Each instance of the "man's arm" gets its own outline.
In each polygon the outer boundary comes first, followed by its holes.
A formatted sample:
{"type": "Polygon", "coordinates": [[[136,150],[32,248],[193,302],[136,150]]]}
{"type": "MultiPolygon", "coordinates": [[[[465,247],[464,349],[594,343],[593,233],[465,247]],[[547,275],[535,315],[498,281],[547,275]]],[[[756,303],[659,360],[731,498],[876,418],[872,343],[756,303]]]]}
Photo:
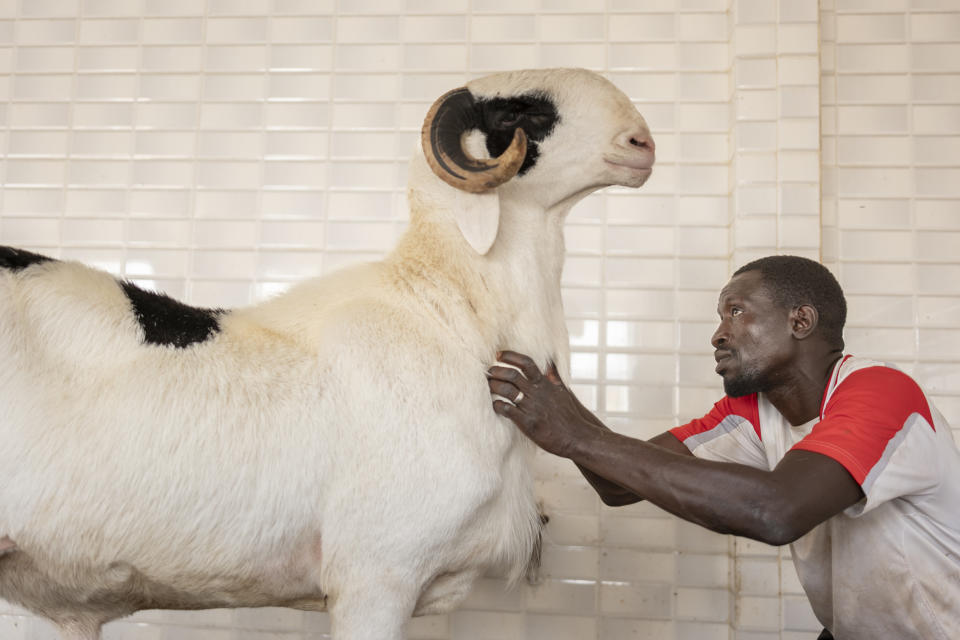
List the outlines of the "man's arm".
{"type": "MultiPolygon", "coordinates": [[[[604,503],[609,506],[622,506],[632,504],[643,500],[644,498],[601,476],[580,464],[574,461],[581,473],[596,491],[604,503]]],[[[677,438],[667,431],[647,441],[650,445],[655,445],[678,454],[693,456],[692,452],[677,438]]]]}
{"type": "Polygon", "coordinates": [[[566,456],[590,471],[602,470],[604,478],[650,501],[673,514],[717,532],[743,536],[774,545],[786,544],[794,541],[822,522],[854,504],[864,496],[860,487],[843,466],[829,457],[806,451],[790,451],[772,472],[734,463],[710,461],[676,453],[612,432],[599,434],[586,434],[566,456]]]}
{"type": "MultiPolygon", "coordinates": [[[[665,446],[623,436],[582,417],[578,403],[551,367],[545,377],[528,357],[505,351],[499,359],[520,368],[522,375],[513,369],[495,367],[490,370],[490,390],[506,398],[515,398],[522,391],[524,396],[516,405],[496,400],[494,409],[514,422],[530,439],[549,452],[571,459],[580,467],[640,499],[646,499],[680,517],[718,532],[739,535],[776,545],[790,543],[821,523],[864,497],[859,485],[841,464],[826,456],[808,451],[790,451],[772,472],[738,464],[703,460],[665,446]]],[[[611,499],[627,499],[624,495],[611,490],[611,499]]],[[[664,443],[669,433],[654,439],[664,443]]],[[[679,447],[687,448],[674,437],[679,447]]]]}
{"type": "MultiPolygon", "coordinates": [[[[643,500],[643,498],[575,462],[576,465],[584,477],[597,493],[603,502],[609,506],[622,506],[635,503],[643,500]]],[[[688,448],[679,440],[669,432],[665,432],[649,440],[648,442],[675,452],[687,455],[692,455],[688,448]]],[[[609,431],[608,427],[601,422],[594,414],[584,407],[577,397],[571,392],[570,397],[575,404],[581,417],[585,420],[601,429],[609,431]]],[[[545,375],[549,379],[552,375],[558,384],[563,384],[552,363],[545,375]]]]}

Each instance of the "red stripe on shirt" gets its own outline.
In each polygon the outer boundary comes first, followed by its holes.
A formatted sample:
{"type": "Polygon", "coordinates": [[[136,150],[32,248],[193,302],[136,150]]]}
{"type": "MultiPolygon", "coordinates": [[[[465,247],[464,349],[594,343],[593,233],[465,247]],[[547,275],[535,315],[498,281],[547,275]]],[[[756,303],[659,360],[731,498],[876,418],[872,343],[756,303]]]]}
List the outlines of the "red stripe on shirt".
{"type": "Polygon", "coordinates": [[[692,421],[684,425],[673,428],[669,431],[682,442],[695,435],[709,431],[722,422],[727,416],[736,415],[744,417],[751,423],[758,437],[762,442],[759,417],[758,397],[756,393],[746,396],[735,398],[725,396],[717,402],[709,413],[701,418],[692,421]]]}
{"type": "Polygon", "coordinates": [[[791,448],[813,451],[833,458],[845,467],[861,485],[872,468],[882,457],[888,443],[903,427],[912,414],[919,414],[934,429],[933,419],[926,397],[913,379],[898,370],[883,366],[875,366],[855,371],[839,384],[823,410],[823,417],[810,433],[791,448]]]}

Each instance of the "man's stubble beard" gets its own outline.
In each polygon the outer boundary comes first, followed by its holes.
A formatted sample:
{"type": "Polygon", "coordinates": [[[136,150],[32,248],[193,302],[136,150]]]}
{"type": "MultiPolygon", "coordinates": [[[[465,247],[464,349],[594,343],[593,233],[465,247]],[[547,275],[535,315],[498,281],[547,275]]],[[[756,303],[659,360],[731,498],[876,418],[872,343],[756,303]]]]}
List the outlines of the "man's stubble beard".
{"type": "Polygon", "coordinates": [[[746,396],[756,393],[764,393],[770,386],[759,371],[747,369],[742,371],[731,379],[724,378],[723,381],[724,392],[728,397],[735,398],[746,396]]]}

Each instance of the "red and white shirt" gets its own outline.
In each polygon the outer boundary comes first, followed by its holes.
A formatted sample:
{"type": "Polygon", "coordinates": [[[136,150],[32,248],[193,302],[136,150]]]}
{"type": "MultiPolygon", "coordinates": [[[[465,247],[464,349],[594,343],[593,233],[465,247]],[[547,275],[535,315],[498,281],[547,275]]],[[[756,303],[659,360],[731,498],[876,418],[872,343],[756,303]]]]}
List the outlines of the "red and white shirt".
{"type": "Polygon", "coordinates": [[[960,639],[960,455],[948,424],[912,379],[891,365],[846,355],[834,368],[824,395],[819,417],[801,426],[792,426],[762,394],[720,400],[707,416],[671,430],[697,457],[772,470],[790,449],[803,449],[826,455],[843,465],[860,485],[865,496],[861,501],[826,521],[792,544],[791,551],[802,585],[820,622],[840,639],[914,638],[952,640],[960,639]]]}

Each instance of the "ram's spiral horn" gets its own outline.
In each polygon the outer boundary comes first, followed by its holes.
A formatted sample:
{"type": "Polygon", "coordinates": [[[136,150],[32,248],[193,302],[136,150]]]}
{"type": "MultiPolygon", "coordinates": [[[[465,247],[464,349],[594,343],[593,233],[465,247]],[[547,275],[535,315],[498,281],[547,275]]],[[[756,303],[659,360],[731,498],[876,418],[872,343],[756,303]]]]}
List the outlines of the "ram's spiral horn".
{"type": "Polygon", "coordinates": [[[443,95],[433,104],[426,116],[421,134],[422,147],[429,165],[436,175],[455,188],[474,193],[486,192],[509,180],[517,174],[526,155],[527,141],[524,131],[518,127],[508,148],[498,158],[486,159],[474,158],[464,150],[462,143],[463,135],[480,126],[475,100],[466,88],[458,88],[443,95]]]}

